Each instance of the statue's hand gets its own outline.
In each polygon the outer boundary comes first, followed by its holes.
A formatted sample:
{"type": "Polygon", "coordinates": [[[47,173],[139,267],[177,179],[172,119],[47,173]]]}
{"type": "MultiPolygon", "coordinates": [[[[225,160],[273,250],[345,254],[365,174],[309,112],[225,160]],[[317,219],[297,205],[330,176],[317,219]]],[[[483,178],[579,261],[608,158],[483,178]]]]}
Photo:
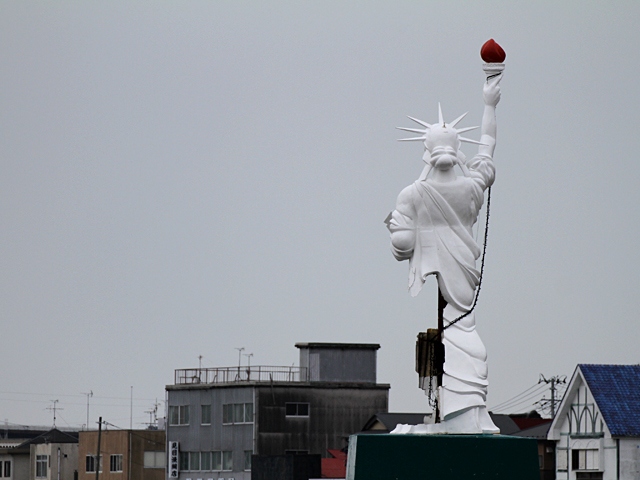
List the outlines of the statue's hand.
{"type": "Polygon", "coordinates": [[[501,93],[499,84],[502,79],[502,74],[490,79],[484,84],[483,91],[483,96],[485,104],[489,106],[495,107],[500,100],[501,93]]]}

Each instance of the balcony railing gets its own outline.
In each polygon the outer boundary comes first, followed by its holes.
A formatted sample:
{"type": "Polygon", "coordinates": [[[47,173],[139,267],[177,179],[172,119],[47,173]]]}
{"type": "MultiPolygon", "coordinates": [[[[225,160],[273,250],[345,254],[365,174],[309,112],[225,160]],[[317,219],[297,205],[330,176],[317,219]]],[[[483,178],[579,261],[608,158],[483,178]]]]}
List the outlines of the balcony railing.
{"type": "Polygon", "coordinates": [[[239,383],[246,382],[304,382],[308,381],[308,370],[302,367],[272,366],[254,366],[248,367],[243,367],[194,368],[188,369],[179,369],[175,370],[175,385],[202,384],[239,383]]]}

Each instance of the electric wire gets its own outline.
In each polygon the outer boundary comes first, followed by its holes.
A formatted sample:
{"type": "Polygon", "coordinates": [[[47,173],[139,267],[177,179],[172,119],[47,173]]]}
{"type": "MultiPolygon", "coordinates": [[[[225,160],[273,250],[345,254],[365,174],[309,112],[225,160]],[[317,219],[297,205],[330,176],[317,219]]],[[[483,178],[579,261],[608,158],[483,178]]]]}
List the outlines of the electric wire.
{"type": "Polygon", "coordinates": [[[520,393],[498,404],[491,407],[491,410],[497,409],[502,407],[504,405],[512,402],[513,401],[526,394],[533,389],[537,389],[542,385],[539,383],[537,383],[526,389],[520,393]]]}
{"type": "Polygon", "coordinates": [[[524,396],[520,398],[515,398],[509,402],[505,402],[501,405],[497,406],[491,410],[496,411],[504,410],[508,408],[511,408],[524,402],[530,399],[541,395],[546,389],[544,388],[539,388],[530,392],[524,396]]]}

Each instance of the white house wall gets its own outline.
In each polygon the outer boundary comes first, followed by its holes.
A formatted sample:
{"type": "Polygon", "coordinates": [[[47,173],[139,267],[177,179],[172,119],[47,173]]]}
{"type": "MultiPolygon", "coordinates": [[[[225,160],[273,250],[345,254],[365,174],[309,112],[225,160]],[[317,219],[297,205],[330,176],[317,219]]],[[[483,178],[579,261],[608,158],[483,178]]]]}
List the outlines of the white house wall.
{"type": "Polygon", "coordinates": [[[620,480],[633,479],[640,479],[640,439],[636,438],[619,438],[620,454],[620,480]]]}
{"type": "MultiPolygon", "coordinates": [[[[556,480],[576,480],[576,470],[572,470],[572,450],[589,450],[589,466],[593,468],[596,461],[597,468],[582,471],[598,471],[603,472],[603,480],[624,480],[625,477],[617,477],[617,447],[616,440],[612,438],[599,409],[581,374],[578,370],[564,398],[556,419],[548,438],[557,441],[556,452],[556,480]]],[[[628,477],[629,479],[638,477],[628,477]]]]}

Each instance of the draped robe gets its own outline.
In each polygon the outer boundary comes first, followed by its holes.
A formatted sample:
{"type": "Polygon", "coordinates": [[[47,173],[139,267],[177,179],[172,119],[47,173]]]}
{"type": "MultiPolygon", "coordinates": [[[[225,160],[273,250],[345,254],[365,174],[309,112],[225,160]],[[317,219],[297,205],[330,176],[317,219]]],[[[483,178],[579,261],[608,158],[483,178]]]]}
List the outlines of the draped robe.
{"type": "MultiPolygon", "coordinates": [[[[467,164],[468,176],[457,176],[454,182],[440,183],[430,178],[416,181],[400,193],[396,207],[389,222],[393,252],[398,260],[409,259],[409,292],[415,297],[420,291],[428,275],[435,274],[441,292],[447,304],[444,310],[444,323],[445,327],[461,315],[471,309],[479,279],[476,263],[481,251],[471,233],[484,200],[484,190],[494,182],[495,172],[491,158],[485,155],[478,155],[467,164]],[[414,234],[414,244],[412,249],[402,251],[394,242],[394,234],[406,235],[408,231],[414,234]]],[[[485,405],[487,389],[487,360],[486,350],[475,328],[475,314],[471,313],[461,321],[446,329],[443,336],[445,355],[443,382],[440,394],[442,418],[470,407],[485,405]]]]}

